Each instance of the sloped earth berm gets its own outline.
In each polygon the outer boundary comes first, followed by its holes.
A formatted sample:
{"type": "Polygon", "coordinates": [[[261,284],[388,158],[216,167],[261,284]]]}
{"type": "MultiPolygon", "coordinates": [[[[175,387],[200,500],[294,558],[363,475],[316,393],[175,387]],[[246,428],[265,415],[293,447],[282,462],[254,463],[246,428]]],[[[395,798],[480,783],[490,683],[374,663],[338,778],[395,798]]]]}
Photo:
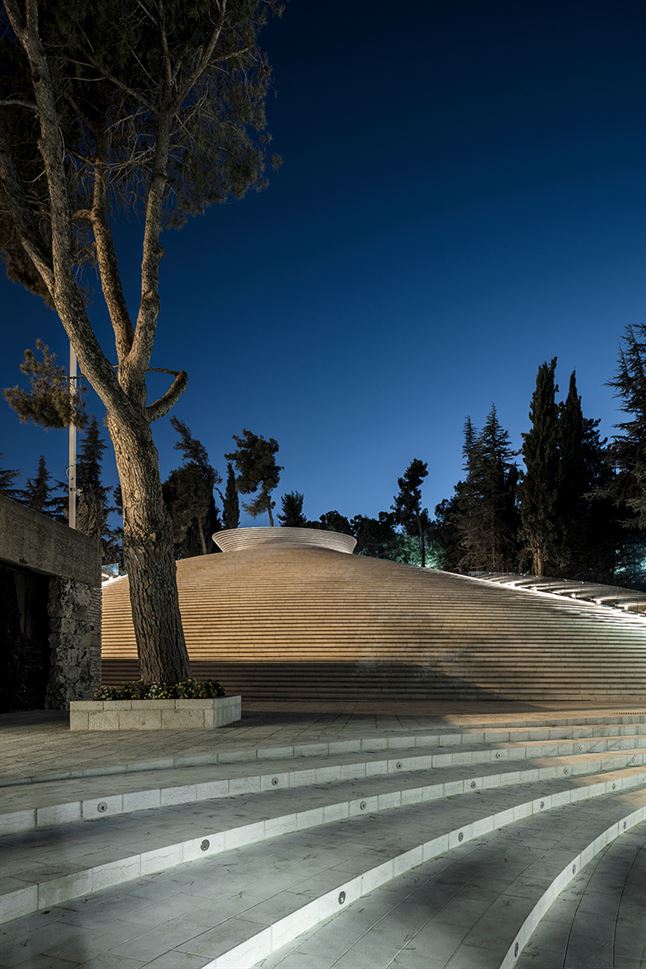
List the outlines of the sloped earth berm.
{"type": "Polygon", "coordinates": [[[631,954],[627,925],[635,921],[644,895],[637,873],[644,867],[640,845],[646,843],[646,725],[644,716],[607,715],[593,721],[492,725],[353,739],[354,748],[266,751],[250,760],[76,778],[0,788],[2,878],[0,896],[0,966],[39,969],[138,969],[212,969],[260,966],[287,969],[423,969],[497,969],[511,966],[576,969],[589,925],[600,942],[585,969],[634,969],[643,954],[643,929],[631,954]],[[591,872],[609,873],[614,903],[604,881],[589,881],[591,872]],[[617,883],[627,869],[617,902],[617,883]]]}

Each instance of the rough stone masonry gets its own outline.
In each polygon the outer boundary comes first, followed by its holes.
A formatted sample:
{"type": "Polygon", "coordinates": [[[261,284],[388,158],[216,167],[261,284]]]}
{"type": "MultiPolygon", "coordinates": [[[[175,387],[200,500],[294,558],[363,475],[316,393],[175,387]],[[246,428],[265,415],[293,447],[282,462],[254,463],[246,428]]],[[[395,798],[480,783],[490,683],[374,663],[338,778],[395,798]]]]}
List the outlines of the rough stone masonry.
{"type": "Polygon", "coordinates": [[[101,586],[100,547],[98,542],[37,512],[0,495],[0,562],[9,567],[49,577],[46,608],[48,623],[49,673],[44,702],[46,708],[66,708],[70,700],[89,699],[100,682],[101,586]]]}

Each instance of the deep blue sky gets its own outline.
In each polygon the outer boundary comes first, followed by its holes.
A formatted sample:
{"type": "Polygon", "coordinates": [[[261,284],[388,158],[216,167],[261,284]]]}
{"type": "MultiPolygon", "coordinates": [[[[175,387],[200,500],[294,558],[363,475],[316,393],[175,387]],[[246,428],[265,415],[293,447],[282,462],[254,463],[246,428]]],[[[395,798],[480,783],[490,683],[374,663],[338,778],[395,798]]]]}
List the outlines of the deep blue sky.
{"type": "MultiPolygon", "coordinates": [[[[646,284],[646,12],[642,3],[415,2],[399,6],[363,0],[292,0],[285,16],[264,37],[275,71],[276,96],[267,106],[275,147],[285,161],[266,191],[212,210],[164,239],[162,309],[155,365],[189,370],[190,386],[175,411],[206,444],[220,471],[233,434],[245,426],[281,442],[282,490],[301,489],[310,518],[334,507],[346,514],[373,514],[390,505],[398,476],[413,456],[429,461],[428,506],[448,496],[461,471],[462,425],[467,414],[480,425],[493,401],[516,446],[527,425],[528,405],[538,363],[557,355],[561,387],[576,367],[585,410],[610,435],[618,410],[606,382],[613,374],[623,327],[645,318],[646,284]]],[[[4,279],[0,281],[3,342],[0,385],[14,384],[22,350],[40,336],[66,358],[60,323],[35,299],[4,279]]],[[[1,464],[33,473],[40,452],[59,476],[65,474],[65,435],[22,426],[4,404],[0,408],[1,464]]],[[[156,426],[163,474],[178,462],[168,418],[156,426]]],[[[129,284],[135,294],[138,226],[134,221],[120,232],[122,256],[133,265],[129,284]]]]}

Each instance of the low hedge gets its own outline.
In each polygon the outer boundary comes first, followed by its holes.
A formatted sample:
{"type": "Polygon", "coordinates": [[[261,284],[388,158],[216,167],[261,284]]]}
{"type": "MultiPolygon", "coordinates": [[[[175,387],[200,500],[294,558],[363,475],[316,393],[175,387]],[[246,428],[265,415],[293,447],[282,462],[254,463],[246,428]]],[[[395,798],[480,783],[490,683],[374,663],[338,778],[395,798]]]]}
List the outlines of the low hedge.
{"type": "Polygon", "coordinates": [[[226,696],[224,688],[218,681],[214,680],[199,681],[193,678],[189,678],[172,685],[155,683],[145,684],[141,680],[129,681],[118,687],[108,686],[103,686],[98,689],[93,696],[93,700],[135,700],[158,699],[208,699],[226,696]]]}

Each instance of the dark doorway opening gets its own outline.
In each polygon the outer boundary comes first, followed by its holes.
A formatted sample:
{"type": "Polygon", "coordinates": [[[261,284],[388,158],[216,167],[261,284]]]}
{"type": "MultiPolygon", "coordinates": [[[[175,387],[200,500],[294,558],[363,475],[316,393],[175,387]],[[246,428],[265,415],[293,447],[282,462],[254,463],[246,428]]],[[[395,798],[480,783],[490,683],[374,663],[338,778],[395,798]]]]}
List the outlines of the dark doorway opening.
{"type": "Polygon", "coordinates": [[[33,709],[44,709],[50,668],[49,625],[48,610],[49,576],[0,563],[0,712],[33,709]]]}

